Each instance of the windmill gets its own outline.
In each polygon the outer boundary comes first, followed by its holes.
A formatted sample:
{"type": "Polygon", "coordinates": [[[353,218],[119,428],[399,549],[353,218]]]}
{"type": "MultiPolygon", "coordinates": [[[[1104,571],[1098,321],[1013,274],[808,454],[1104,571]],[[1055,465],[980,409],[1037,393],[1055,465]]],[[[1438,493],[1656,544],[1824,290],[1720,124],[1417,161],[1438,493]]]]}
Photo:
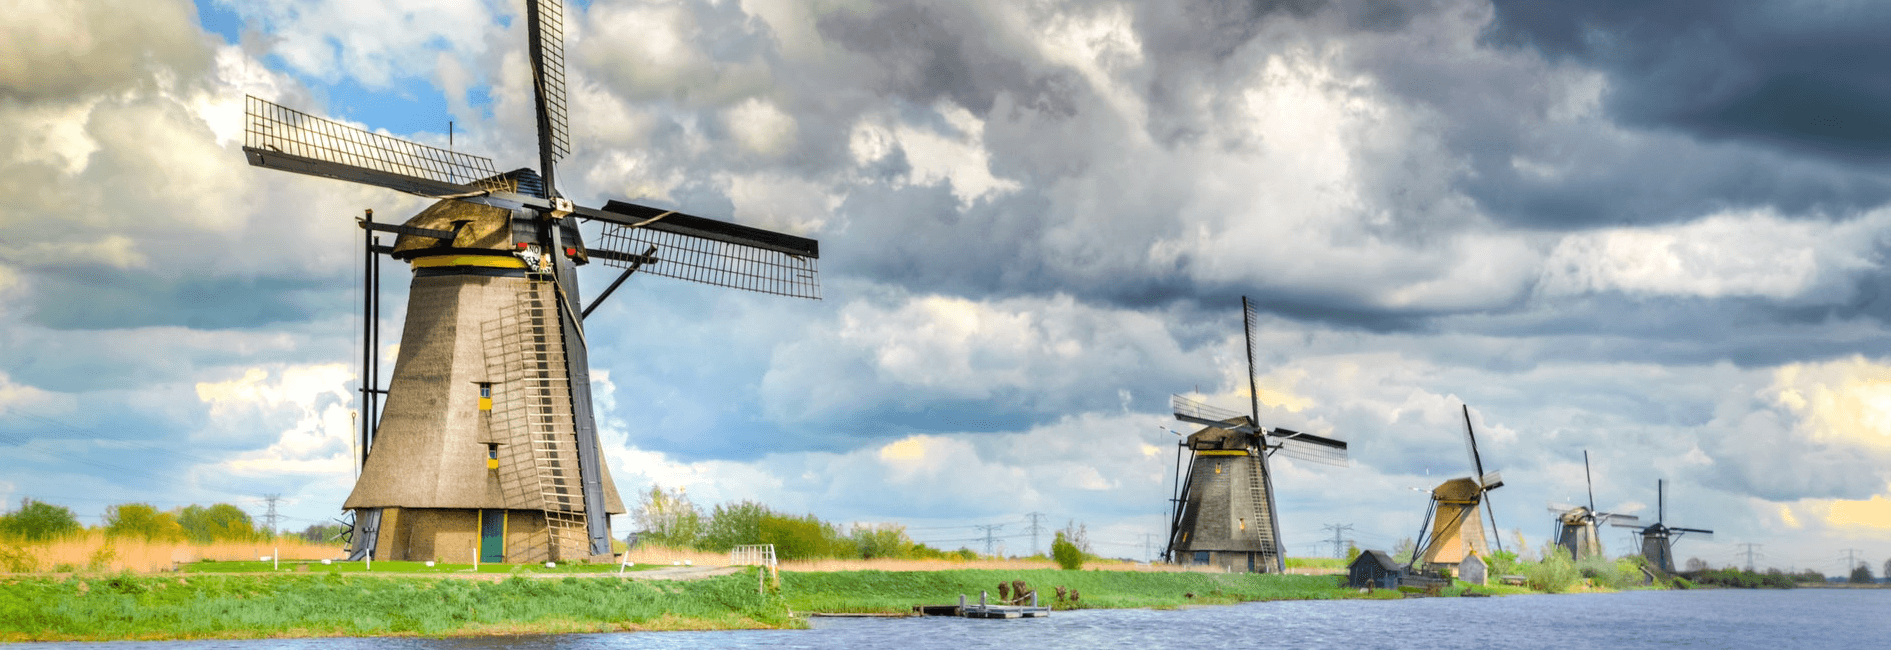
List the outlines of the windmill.
{"type": "MultiPolygon", "coordinates": [[[[1500,472],[1484,472],[1466,404],[1462,408],[1468,452],[1474,474],[1470,477],[1451,479],[1443,482],[1431,491],[1430,502],[1410,566],[1420,570],[1429,571],[1442,567],[1455,567],[1467,554],[1489,555],[1485,531],[1478,511],[1481,503],[1490,519],[1492,532],[1497,529],[1487,493],[1502,486],[1503,482],[1500,472]]],[[[1497,549],[1502,550],[1500,540],[1497,549]]]]}
{"type": "Polygon", "coordinates": [[[1687,533],[1696,533],[1710,540],[1713,531],[1704,529],[1671,527],[1665,525],[1665,480],[1658,480],[1657,519],[1655,523],[1645,527],[1631,524],[1621,523],[1612,524],[1617,527],[1639,529],[1642,540],[1642,555],[1647,561],[1650,567],[1666,573],[1671,573],[1675,571],[1671,544],[1687,533]]]}
{"type": "Polygon", "coordinates": [[[1555,536],[1556,544],[1570,554],[1572,560],[1605,555],[1597,527],[1606,522],[1639,522],[1638,517],[1624,514],[1600,512],[1595,509],[1593,493],[1593,483],[1590,475],[1588,451],[1584,450],[1585,480],[1588,487],[1588,506],[1578,506],[1553,503],[1549,505],[1550,513],[1557,515],[1555,536]]]}
{"type": "MultiPolygon", "coordinates": [[[[565,88],[561,0],[526,0],[526,28],[534,89],[538,166],[499,174],[490,159],[375,134],[250,97],[246,100],[245,156],[255,166],[379,186],[438,200],[402,225],[375,223],[371,212],[358,224],[368,232],[368,277],[375,277],[381,253],[411,265],[413,276],[399,353],[386,391],[376,387],[375,329],[364,324],[369,350],[364,356],[359,478],[343,507],[352,512],[351,556],[384,559],[474,558],[515,562],[610,556],[610,515],[626,512],[601,456],[587,367],[586,317],[634,271],[753,291],[819,299],[816,240],[616,200],[597,208],[575,205],[558,191],[557,163],[571,152],[565,88]],[[590,305],[581,305],[576,268],[595,259],[624,270],[590,305]],[[577,226],[579,220],[601,222],[600,248],[588,248],[577,226]],[[395,234],[393,246],[379,246],[375,232],[395,234]]],[[[364,306],[372,319],[379,305],[371,293],[364,306]]]]}
{"type": "Polygon", "coordinates": [[[1248,415],[1207,405],[1175,394],[1171,399],[1175,419],[1206,426],[1177,444],[1177,483],[1172,499],[1171,530],[1164,558],[1173,563],[1210,565],[1256,572],[1284,572],[1284,552],[1281,546],[1271,473],[1267,462],[1272,453],[1283,452],[1289,457],[1338,466],[1347,465],[1347,442],[1285,429],[1259,427],[1254,358],[1254,308],[1244,296],[1243,301],[1251,411],[1248,415]],[[1190,451],[1189,471],[1184,478],[1180,471],[1182,449],[1190,451]]]}

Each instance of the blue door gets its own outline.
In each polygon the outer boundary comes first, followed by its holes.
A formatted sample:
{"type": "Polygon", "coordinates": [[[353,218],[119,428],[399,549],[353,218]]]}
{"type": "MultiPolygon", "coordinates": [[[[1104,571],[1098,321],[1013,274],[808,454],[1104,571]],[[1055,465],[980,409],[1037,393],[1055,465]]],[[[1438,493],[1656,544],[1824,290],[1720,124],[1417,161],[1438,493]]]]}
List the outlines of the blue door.
{"type": "Polygon", "coordinates": [[[480,510],[480,518],[481,539],[480,546],[480,561],[493,563],[504,562],[505,510],[480,510]]]}

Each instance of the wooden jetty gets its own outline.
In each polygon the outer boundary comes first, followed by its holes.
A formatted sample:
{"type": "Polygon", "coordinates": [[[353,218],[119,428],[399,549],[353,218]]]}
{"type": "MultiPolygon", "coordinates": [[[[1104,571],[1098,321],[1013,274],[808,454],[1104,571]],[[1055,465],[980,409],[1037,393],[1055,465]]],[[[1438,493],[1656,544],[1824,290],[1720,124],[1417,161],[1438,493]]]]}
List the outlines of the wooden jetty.
{"type": "Polygon", "coordinates": [[[981,592],[978,603],[967,603],[966,595],[960,594],[958,605],[922,605],[914,606],[913,611],[924,616],[955,616],[967,618],[993,619],[1036,618],[1049,616],[1051,608],[1038,606],[1035,591],[1031,595],[1031,603],[1027,605],[988,604],[987,599],[987,592],[981,592]]]}

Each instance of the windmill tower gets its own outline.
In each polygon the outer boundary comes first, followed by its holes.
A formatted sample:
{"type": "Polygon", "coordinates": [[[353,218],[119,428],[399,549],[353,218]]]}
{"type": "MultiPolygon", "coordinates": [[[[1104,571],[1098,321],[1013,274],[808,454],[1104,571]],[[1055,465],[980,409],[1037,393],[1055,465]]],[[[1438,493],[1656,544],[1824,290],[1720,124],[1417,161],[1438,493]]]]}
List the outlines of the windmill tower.
{"type": "Polygon", "coordinates": [[[1486,492],[1502,487],[1503,481],[1500,472],[1484,472],[1466,404],[1462,410],[1466,425],[1465,432],[1473,476],[1445,481],[1431,491],[1430,504],[1418,538],[1411,566],[1427,572],[1442,567],[1456,567],[1468,554],[1489,555],[1487,537],[1479,512],[1480,503],[1490,518],[1492,532],[1497,529],[1486,492]]]}
{"type": "Polygon", "coordinates": [[[1255,310],[1244,296],[1243,303],[1252,412],[1245,415],[1203,404],[1176,394],[1171,399],[1175,419],[1206,426],[1178,444],[1177,480],[1169,541],[1163,557],[1174,563],[1215,566],[1230,570],[1277,573],[1285,570],[1268,457],[1282,451],[1290,457],[1339,466],[1347,465],[1347,442],[1285,429],[1258,427],[1258,398],[1255,392],[1254,335],[1255,310]],[[1179,470],[1182,449],[1189,450],[1189,469],[1185,477],[1179,470]]]}
{"type": "Polygon", "coordinates": [[[1665,526],[1665,480],[1658,480],[1657,513],[1657,521],[1653,524],[1645,527],[1623,523],[1613,524],[1617,527],[1639,529],[1642,540],[1642,555],[1647,561],[1650,567],[1665,573],[1675,573],[1675,565],[1672,552],[1672,543],[1687,533],[1696,533],[1704,538],[1711,539],[1712,530],[1690,528],[1672,527],[1665,526]]]}
{"type": "MultiPolygon", "coordinates": [[[[538,168],[498,173],[491,160],[372,133],[249,97],[246,106],[245,154],[251,165],[378,186],[440,200],[399,226],[361,220],[370,237],[367,277],[375,277],[380,253],[408,263],[414,272],[399,354],[386,391],[375,387],[376,355],[364,354],[360,476],[344,507],[354,513],[351,553],[355,558],[473,560],[519,562],[610,556],[610,516],[626,512],[602,457],[595,424],[588,369],[585,316],[635,271],[747,290],[818,299],[815,240],[613,200],[599,208],[574,205],[557,190],[557,163],[570,153],[563,61],[562,3],[558,0],[526,0],[526,14],[536,113],[538,168]],[[581,304],[576,269],[596,259],[625,271],[589,305],[581,304]],[[581,220],[602,223],[601,247],[587,248],[577,224],[581,220]],[[394,233],[393,246],[377,245],[373,232],[394,233]]],[[[375,328],[363,326],[372,351],[375,328]]],[[[366,301],[370,316],[379,308],[372,296],[366,301]]]]}
{"type": "Polygon", "coordinates": [[[1638,517],[1624,514],[1600,512],[1595,509],[1593,494],[1593,484],[1589,469],[1589,457],[1585,449],[1585,480],[1588,487],[1588,506],[1578,506],[1553,503],[1549,505],[1550,512],[1556,515],[1556,531],[1553,537],[1557,545],[1573,559],[1579,560],[1584,558],[1605,555],[1597,527],[1606,522],[1639,522],[1638,517]]]}

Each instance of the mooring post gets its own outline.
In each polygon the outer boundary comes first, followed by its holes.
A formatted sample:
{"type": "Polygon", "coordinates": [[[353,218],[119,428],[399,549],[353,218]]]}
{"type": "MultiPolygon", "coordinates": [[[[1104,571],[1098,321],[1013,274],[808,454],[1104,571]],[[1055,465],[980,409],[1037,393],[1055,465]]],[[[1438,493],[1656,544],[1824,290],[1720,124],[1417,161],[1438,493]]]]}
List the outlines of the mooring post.
{"type": "Polygon", "coordinates": [[[987,592],[982,590],[979,601],[979,605],[982,609],[987,605],[987,592]]]}

